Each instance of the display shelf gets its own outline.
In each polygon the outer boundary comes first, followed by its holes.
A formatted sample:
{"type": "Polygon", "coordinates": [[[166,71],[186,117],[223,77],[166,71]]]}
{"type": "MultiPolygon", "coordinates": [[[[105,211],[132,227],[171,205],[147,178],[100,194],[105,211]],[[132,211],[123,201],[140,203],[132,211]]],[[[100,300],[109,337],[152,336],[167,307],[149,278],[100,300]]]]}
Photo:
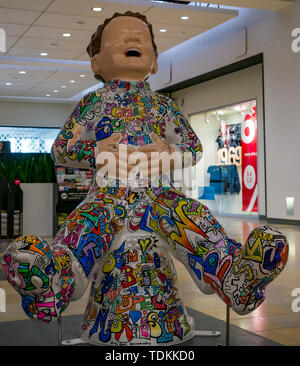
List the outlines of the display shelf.
{"type": "Polygon", "coordinates": [[[58,200],[56,208],[58,224],[58,226],[61,226],[68,216],[86,197],[91,186],[93,178],[93,171],[85,169],[73,168],[68,167],[56,166],[56,177],[58,185],[58,200]]]}

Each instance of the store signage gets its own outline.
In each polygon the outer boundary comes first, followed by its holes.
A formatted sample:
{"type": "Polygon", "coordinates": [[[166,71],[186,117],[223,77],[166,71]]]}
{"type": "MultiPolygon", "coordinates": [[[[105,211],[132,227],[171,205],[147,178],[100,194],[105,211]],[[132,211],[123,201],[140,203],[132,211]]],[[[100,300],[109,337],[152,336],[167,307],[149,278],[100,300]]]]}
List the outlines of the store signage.
{"type": "Polygon", "coordinates": [[[257,170],[257,130],[256,107],[255,107],[252,114],[247,114],[241,127],[241,135],[242,157],[242,210],[249,212],[258,212],[258,193],[257,170]]]}
{"type": "Polygon", "coordinates": [[[218,165],[224,165],[233,164],[237,166],[241,166],[241,146],[237,146],[239,147],[232,147],[219,149],[217,153],[218,159],[218,165]]]}
{"type": "Polygon", "coordinates": [[[241,166],[241,152],[240,139],[241,141],[240,134],[240,124],[232,125],[227,124],[225,121],[221,121],[220,132],[222,133],[218,139],[219,147],[217,154],[218,160],[218,165],[232,165],[241,166]]]}

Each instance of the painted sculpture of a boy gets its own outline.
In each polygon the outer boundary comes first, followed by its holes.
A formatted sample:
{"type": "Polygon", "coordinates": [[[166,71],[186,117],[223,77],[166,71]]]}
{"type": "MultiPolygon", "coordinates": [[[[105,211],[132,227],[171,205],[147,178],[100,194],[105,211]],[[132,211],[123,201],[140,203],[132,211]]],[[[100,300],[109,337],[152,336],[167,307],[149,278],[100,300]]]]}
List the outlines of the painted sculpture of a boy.
{"type": "Polygon", "coordinates": [[[120,178],[133,168],[120,152],[120,147],[126,145],[129,154],[137,150],[148,155],[153,151],[171,153],[175,151],[190,154],[194,165],[201,158],[202,146],[189,124],[172,100],[151,90],[146,80],[149,75],[157,71],[157,53],[151,26],[143,16],[128,12],[124,14],[116,14],[97,29],[87,49],[96,78],[104,81],[104,87],[83,97],[61,130],[53,146],[53,154],[57,164],[69,166],[101,170],[104,166],[97,162],[96,156],[103,151],[111,152],[116,158],[118,170],[115,177],[97,175],[86,199],[72,212],[50,245],[35,235],[20,237],[10,244],[3,258],[3,266],[8,280],[22,296],[22,306],[29,317],[48,323],[57,318],[70,303],[83,295],[91,280],[91,291],[81,328],[81,338],[95,344],[159,345],[180,343],[192,337],[194,330],[193,320],[187,314],[176,283],[176,273],[169,253],[183,263],[202,292],[209,294],[216,293],[238,314],[246,314],[257,308],[264,300],[266,286],[281,273],[287,261],[288,245],[284,235],[268,226],[259,227],[253,230],[244,246],[228,238],[224,230],[206,207],[173,188],[172,183],[166,185],[161,182],[162,168],[160,162],[151,162],[151,176],[144,172],[126,185],[120,184],[120,178]],[[140,177],[145,178],[142,185],[135,184],[140,177]],[[150,177],[158,177],[154,185],[150,177]]]}

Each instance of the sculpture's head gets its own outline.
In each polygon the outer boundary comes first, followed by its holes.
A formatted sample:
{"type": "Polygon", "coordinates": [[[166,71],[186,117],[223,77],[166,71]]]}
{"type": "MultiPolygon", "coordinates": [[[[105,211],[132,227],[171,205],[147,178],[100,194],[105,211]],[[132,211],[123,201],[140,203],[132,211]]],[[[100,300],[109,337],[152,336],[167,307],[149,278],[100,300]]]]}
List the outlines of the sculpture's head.
{"type": "Polygon", "coordinates": [[[106,82],[113,79],[117,79],[129,81],[144,81],[149,75],[157,72],[157,47],[154,41],[154,37],[151,24],[147,21],[146,17],[139,13],[134,13],[129,11],[123,14],[117,12],[110,18],[105,20],[103,24],[98,27],[96,32],[92,35],[90,43],[87,48],[87,52],[91,58],[91,67],[95,75],[96,79],[106,82]]]}

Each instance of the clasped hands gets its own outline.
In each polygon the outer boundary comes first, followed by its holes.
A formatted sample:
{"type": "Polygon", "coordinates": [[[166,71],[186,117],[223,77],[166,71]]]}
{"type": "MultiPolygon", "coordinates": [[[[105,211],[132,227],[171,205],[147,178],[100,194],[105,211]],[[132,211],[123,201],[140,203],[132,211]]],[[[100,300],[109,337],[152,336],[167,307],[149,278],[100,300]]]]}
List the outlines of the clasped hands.
{"type": "Polygon", "coordinates": [[[169,145],[155,133],[151,133],[150,137],[154,144],[149,144],[141,146],[136,146],[119,144],[119,142],[122,137],[122,133],[115,133],[103,140],[97,142],[97,151],[96,168],[101,170],[104,166],[108,170],[110,169],[115,172],[116,178],[127,178],[132,172],[139,171],[141,176],[144,178],[151,178],[159,176],[169,171],[174,170],[176,154],[176,150],[173,144],[169,145]],[[110,162],[109,154],[101,157],[101,153],[112,153],[114,157],[110,162]],[[111,166],[115,163],[115,167],[111,166]]]}

